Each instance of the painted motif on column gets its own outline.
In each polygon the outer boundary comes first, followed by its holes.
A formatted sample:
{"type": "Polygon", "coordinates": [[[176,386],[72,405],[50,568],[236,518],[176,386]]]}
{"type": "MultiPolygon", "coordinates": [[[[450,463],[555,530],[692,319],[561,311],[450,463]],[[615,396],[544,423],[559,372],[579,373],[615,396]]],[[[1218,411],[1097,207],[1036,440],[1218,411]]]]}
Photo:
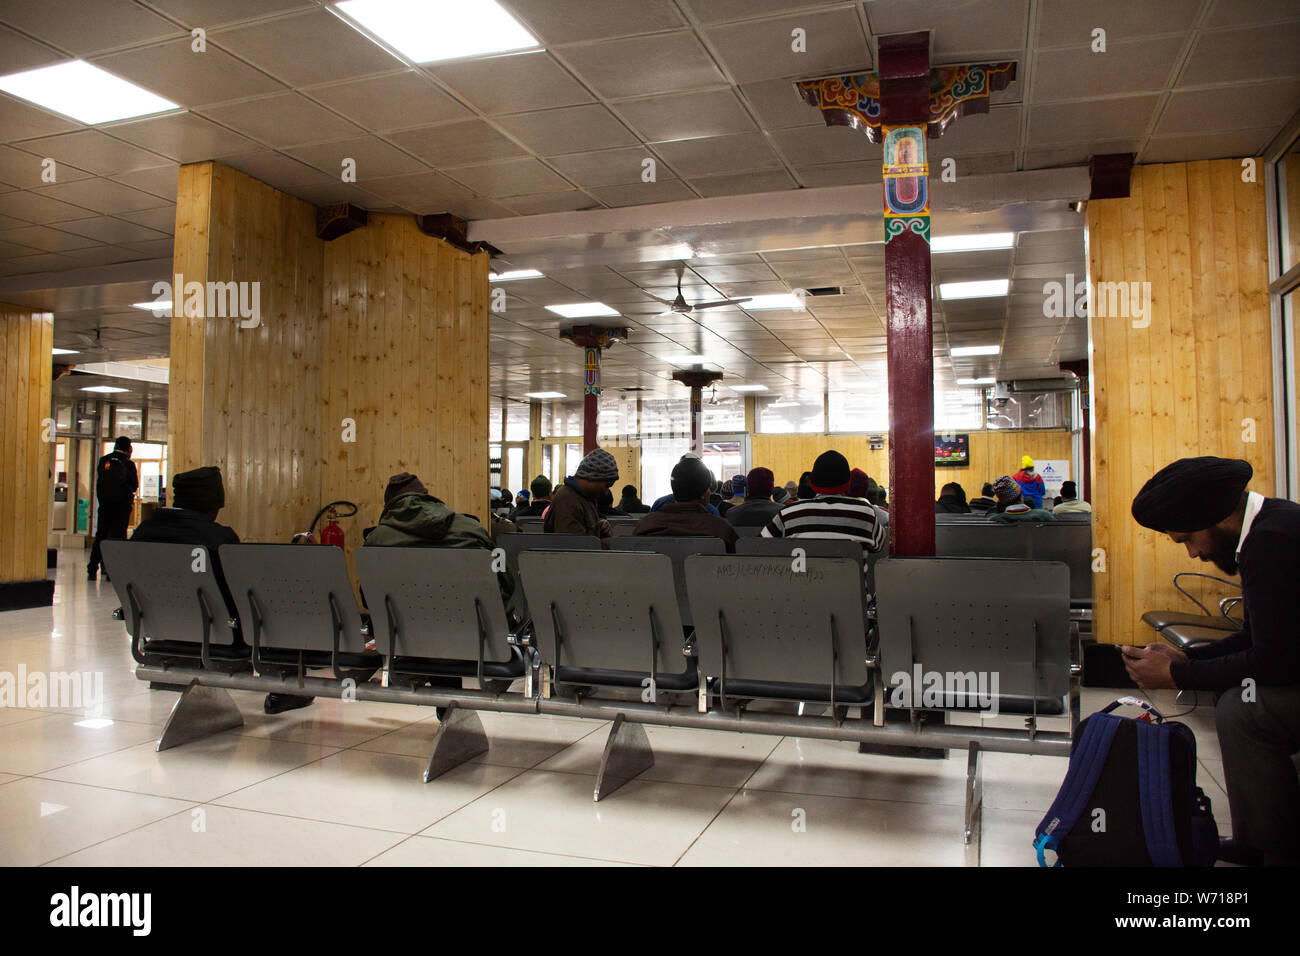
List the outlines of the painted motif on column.
{"type": "Polygon", "coordinates": [[[600,350],[593,347],[586,347],[584,360],[585,382],[584,395],[591,395],[600,396],[600,350]]]}
{"type": "Polygon", "coordinates": [[[699,447],[702,437],[702,387],[692,387],[690,393],[690,408],[691,438],[693,445],[693,450],[700,451],[699,447]]]}
{"type": "Polygon", "coordinates": [[[928,168],[924,127],[915,126],[882,127],[884,134],[883,178],[885,239],[886,243],[908,231],[922,236],[928,244],[930,240],[930,212],[928,202],[928,168]]]}

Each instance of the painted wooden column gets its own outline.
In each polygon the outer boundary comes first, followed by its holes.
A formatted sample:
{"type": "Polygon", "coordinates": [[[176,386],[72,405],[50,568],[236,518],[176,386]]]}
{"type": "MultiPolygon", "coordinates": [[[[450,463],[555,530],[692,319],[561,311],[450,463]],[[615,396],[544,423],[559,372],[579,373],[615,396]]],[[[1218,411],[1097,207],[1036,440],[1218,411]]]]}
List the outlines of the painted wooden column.
{"type": "Polygon", "coordinates": [[[846,125],[861,131],[873,142],[883,144],[883,163],[887,352],[890,411],[889,471],[891,553],[900,556],[929,556],[935,553],[935,529],[932,490],[935,484],[933,432],[934,420],[932,320],[927,138],[937,137],[960,114],[987,112],[989,92],[1004,88],[1015,75],[1014,62],[930,68],[928,31],[880,38],[879,72],[835,76],[795,83],[805,102],[821,110],[827,125],[846,125]]]}
{"type": "Polygon", "coordinates": [[[617,341],[627,337],[627,328],[616,328],[588,325],[583,325],[561,330],[561,337],[584,349],[584,395],[583,444],[584,456],[598,447],[598,422],[601,387],[600,382],[600,369],[603,350],[617,341]]]}
{"type": "Polygon", "coordinates": [[[673,380],[686,384],[690,389],[690,432],[691,450],[697,454],[703,454],[702,429],[702,389],[724,377],[720,371],[697,370],[679,370],[672,373],[673,380]]]}

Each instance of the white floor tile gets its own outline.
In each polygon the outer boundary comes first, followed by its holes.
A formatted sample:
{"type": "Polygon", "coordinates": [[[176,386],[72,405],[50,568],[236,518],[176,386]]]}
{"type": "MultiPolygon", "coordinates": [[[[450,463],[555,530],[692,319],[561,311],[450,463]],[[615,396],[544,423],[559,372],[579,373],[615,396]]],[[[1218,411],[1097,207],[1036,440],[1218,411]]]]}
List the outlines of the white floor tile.
{"type": "Polygon", "coordinates": [[[732,794],[730,789],[679,785],[634,779],[598,803],[593,802],[594,776],[532,770],[525,773],[426,830],[424,835],[522,849],[636,863],[670,866],[698,835],[732,794]]]}
{"type": "Polygon", "coordinates": [[[365,826],[411,834],[422,830],[508,780],[520,771],[510,767],[465,764],[425,784],[422,776],[427,759],[349,749],[219,798],[216,802],[221,805],[356,826],[365,826]]]}
{"type": "Polygon", "coordinates": [[[11,866],[31,866],[41,864],[162,818],[188,809],[192,804],[175,800],[124,793],[33,777],[28,777],[0,787],[0,863],[11,866]]]}
{"type": "Polygon", "coordinates": [[[488,845],[467,843],[416,835],[379,855],[364,865],[378,867],[571,867],[594,866],[626,866],[630,864],[564,855],[510,849],[488,845]]]}
{"type": "Polygon", "coordinates": [[[82,719],[69,715],[51,713],[37,718],[7,725],[0,737],[0,770],[22,774],[36,774],[101,755],[125,749],[156,736],[156,727],[119,721],[104,727],[76,726],[82,719]]]}
{"type": "Polygon", "coordinates": [[[104,757],[84,761],[47,773],[51,778],[128,791],[205,802],[248,786],[336,752],[335,748],[224,733],[157,753],[154,740],[104,757]]]}
{"type": "Polygon", "coordinates": [[[192,813],[181,813],[60,859],[58,865],[85,867],[98,866],[165,866],[169,867],[274,866],[355,866],[383,852],[401,839],[400,835],[379,830],[349,827],[216,806],[205,806],[199,819],[192,813]]]}
{"type": "MultiPolygon", "coordinates": [[[[580,740],[608,730],[609,722],[562,718],[545,715],[521,715],[478,712],[489,743],[489,752],[475,758],[473,762],[521,768],[531,768],[580,740]]],[[[428,758],[439,727],[436,717],[430,715],[426,719],[357,745],[358,749],[428,758]]]]}

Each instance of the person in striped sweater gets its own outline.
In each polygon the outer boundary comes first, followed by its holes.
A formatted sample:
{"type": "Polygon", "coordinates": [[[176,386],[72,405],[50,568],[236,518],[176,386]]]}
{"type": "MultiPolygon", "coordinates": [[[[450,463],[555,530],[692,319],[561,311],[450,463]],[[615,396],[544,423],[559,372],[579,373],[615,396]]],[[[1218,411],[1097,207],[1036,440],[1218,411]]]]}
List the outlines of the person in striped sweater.
{"type": "Polygon", "coordinates": [[[887,538],[887,527],[877,509],[865,500],[850,496],[851,470],[846,458],[840,452],[829,450],[817,457],[809,480],[815,496],[786,506],[771,518],[760,534],[765,537],[801,537],[854,540],[860,542],[867,551],[877,552],[883,549],[887,538]]]}

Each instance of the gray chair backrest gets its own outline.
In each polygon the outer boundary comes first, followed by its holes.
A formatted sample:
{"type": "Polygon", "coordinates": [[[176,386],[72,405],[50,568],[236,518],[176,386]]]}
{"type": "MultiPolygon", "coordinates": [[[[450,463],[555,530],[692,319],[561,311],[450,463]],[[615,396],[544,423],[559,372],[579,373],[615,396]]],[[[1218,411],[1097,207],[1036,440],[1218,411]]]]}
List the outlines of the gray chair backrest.
{"type": "Polygon", "coordinates": [[[508,533],[497,536],[496,544],[505,550],[508,569],[516,584],[513,600],[514,608],[521,620],[526,620],[529,612],[525,594],[519,584],[520,574],[518,560],[519,554],[525,550],[568,551],[588,551],[601,549],[600,539],[594,536],[563,534],[508,533]]]}
{"type": "Polygon", "coordinates": [[[634,530],[640,519],[639,517],[629,517],[627,518],[612,518],[608,519],[615,537],[621,537],[632,536],[634,530]]]}
{"type": "Polygon", "coordinates": [[[723,629],[725,625],[727,679],[788,684],[830,685],[838,685],[861,686],[867,683],[866,656],[867,642],[862,600],[862,558],[808,557],[803,571],[795,571],[790,556],[733,555],[720,557],[696,556],[686,558],[687,585],[695,623],[701,672],[718,677],[723,671],[723,629]]]}
{"type": "Polygon", "coordinates": [[[999,696],[1060,700],[1067,693],[1069,676],[1069,570],[1059,562],[952,557],[946,558],[898,558],[881,561],[876,570],[878,583],[877,612],[881,669],[887,688],[898,672],[912,673],[915,664],[925,673],[986,674],[989,691],[993,675],[997,675],[999,696]]]}
{"type": "Polygon", "coordinates": [[[783,555],[789,557],[795,548],[803,549],[806,557],[835,557],[852,558],[862,562],[865,551],[859,542],[845,539],[827,539],[800,537],[779,538],[754,537],[736,541],[736,554],[762,555],[775,556],[783,555]]]}
{"type": "Polygon", "coordinates": [[[998,524],[984,520],[972,524],[936,523],[936,552],[938,556],[969,557],[990,557],[1064,562],[1070,569],[1070,596],[1073,601],[1092,601],[1091,522],[1059,521],[1039,523],[998,524]]]}
{"type": "Polygon", "coordinates": [[[762,526],[754,525],[749,526],[735,526],[735,530],[739,538],[743,538],[758,537],[762,531],[762,526]]]}
{"type": "Polygon", "coordinates": [[[355,552],[356,567],[369,605],[377,648],[382,655],[477,662],[482,652],[484,662],[508,660],[510,653],[505,641],[509,630],[491,551],[479,549],[441,548],[362,547],[355,552]],[[393,647],[393,625],[397,631],[397,648],[393,647]],[[480,651],[480,635],[485,640],[480,651]]]}
{"type": "Polygon", "coordinates": [[[521,575],[544,659],[556,666],[637,672],[648,675],[653,655],[656,673],[681,674],[687,667],[681,651],[683,633],[676,597],[671,558],[658,553],[573,552],[545,552],[529,550],[519,554],[521,575]],[[557,642],[557,623],[562,639],[557,642]]]}
{"type": "Polygon", "coordinates": [[[227,625],[229,613],[206,548],[200,545],[110,540],[101,543],[104,565],[123,610],[127,629],[133,639],[162,640],[200,644],[203,639],[205,612],[211,619],[209,643],[219,645],[233,645],[233,632],[227,625]],[[133,630],[134,610],[140,614],[140,635],[133,630]]]}
{"type": "Polygon", "coordinates": [[[687,556],[695,554],[721,555],[726,553],[725,541],[713,536],[665,536],[646,535],[621,537],[610,548],[615,551],[648,551],[668,555],[672,560],[679,611],[684,626],[691,627],[692,620],[687,592],[684,561],[687,556]]]}
{"type": "Polygon", "coordinates": [[[338,643],[340,653],[361,653],[364,649],[360,616],[348,574],[344,552],[336,547],[281,544],[230,544],[221,546],[220,555],[225,578],[235,600],[246,642],[253,644],[253,600],[260,615],[259,645],[278,649],[332,651],[334,647],[334,618],[330,608],[332,603],[342,625],[338,643]]]}
{"type": "Polygon", "coordinates": [[[544,518],[540,516],[527,516],[517,518],[515,523],[522,533],[543,533],[544,518]]]}

